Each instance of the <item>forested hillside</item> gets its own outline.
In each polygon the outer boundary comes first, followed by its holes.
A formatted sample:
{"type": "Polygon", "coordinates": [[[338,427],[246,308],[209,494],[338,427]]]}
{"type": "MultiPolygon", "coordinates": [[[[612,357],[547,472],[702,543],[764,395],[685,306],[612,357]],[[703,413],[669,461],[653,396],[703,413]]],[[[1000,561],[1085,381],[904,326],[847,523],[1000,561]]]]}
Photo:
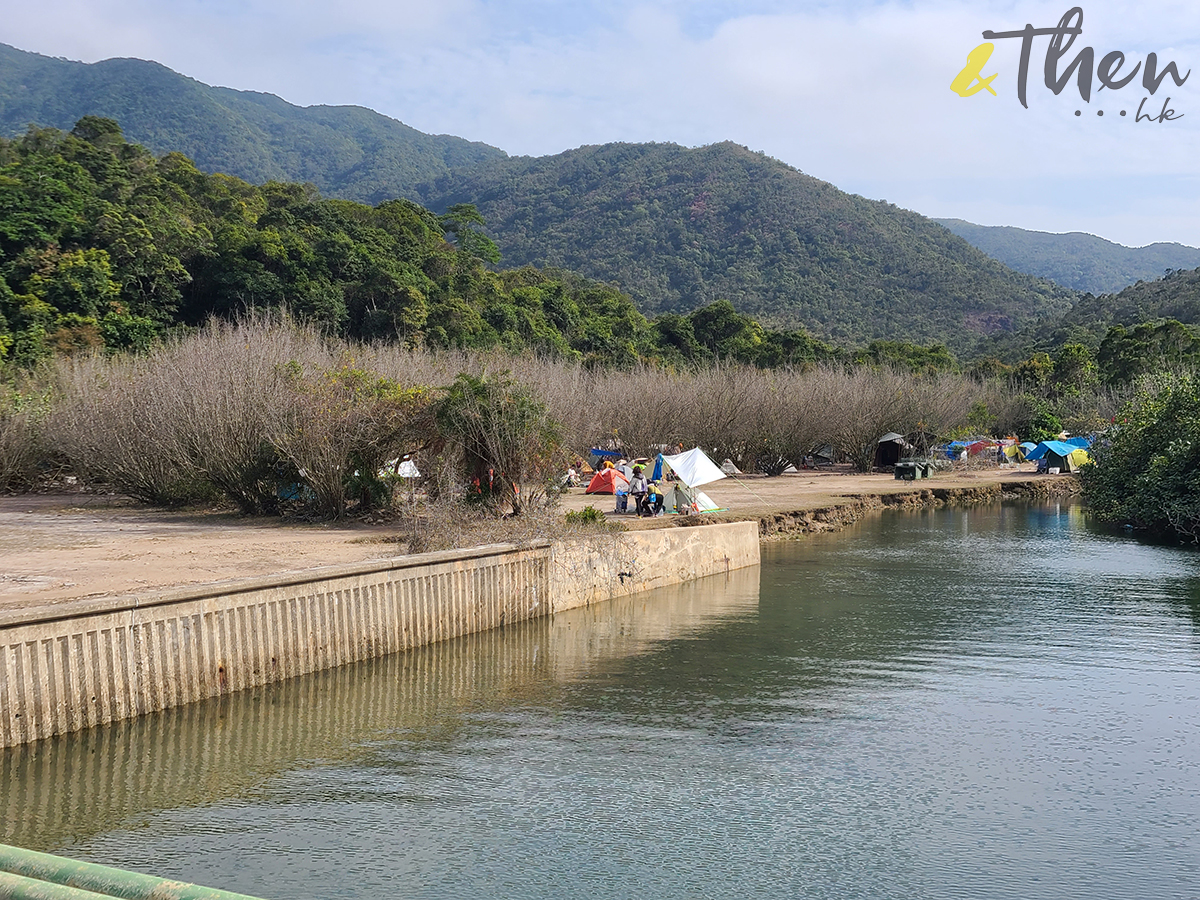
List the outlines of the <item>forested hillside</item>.
{"type": "MultiPolygon", "coordinates": [[[[18,140],[0,139],[0,365],[26,366],[54,352],[69,353],[90,348],[143,349],[176,326],[197,325],[213,315],[230,318],[249,311],[287,308],[292,316],[351,339],[394,341],[434,348],[505,349],[621,366],[642,360],[680,363],[719,357],[764,366],[849,356],[798,331],[769,331],[723,302],[650,323],[620,290],[562,270],[527,267],[494,271],[485,262],[497,259],[494,244],[479,230],[484,222],[471,206],[454,207],[441,217],[409,200],[389,200],[373,207],[351,201],[323,199],[308,186],[274,181],[258,187],[228,175],[202,173],[182,153],[156,158],[143,147],[126,142],[112,119],[83,118],[68,135],[54,129],[33,130],[18,140]]],[[[944,350],[878,344],[861,352],[864,359],[886,359],[924,369],[954,365],[944,350]]]]}
{"type": "Polygon", "coordinates": [[[722,297],[770,326],[808,328],[817,336],[846,345],[876,338],[945,343],[960,352],[969,349],[980,335],[1011,330],[1069,307],[1073,293],[1009,269],[925,217],[889,204],[851,195],[769,157],[727,142],[696,149],[669,144],[614,144],[581,148],[551,157],[497,160],[443,176],[421,191],[426,204],[438,210],[463,201],[477,205],[508,264],[559,265],[614,284],[629,292],[645,312],[688,311],[722,297]]]}
{"type": "Polygon", "coordinates": [[[1134,249],[1088,234],[1078,232],[1059,234],[1033,231],[1007,226],[981,226],[958,219],[935,219],[941,224],[990,256],[1021,272],[1046,278],[1066,287],[1097,295],[1117,292],[1141,280],[1158,279],[1168,270],[1197,268],[1200,264],[1200,249],[1176,243],[1156,243],[1134,249]]]}
{"type": "Polygon", "coordinates": [[[349,337],[395,339],[438,347],[527,347],[559,355],[599,354],[607,359],[635,358],[648,339],[649,326],[625,294],[567,273],[532,270],[488,271],[479,255],[490,251],[471,210],[460,210],[440,218],[409,200],[391,200],[372,207],[344,200],[323,200],[304,185],[272,182],[259,187],[229,176],[203,174],[181,153],[157,159],[144,148],[125,142],[111,119],[83,119],[70,134],[46,128],[14,141],[0,140],[0,355],[21,363],[51,352],[98,346],[139,348],[177,323],[199,323],[208,317],[287,306],[293,315],[349,337]]]}
{"type": "Polygon", "coordinates": [[[32,124],[68,130],[87,114],[119,120],[128,138],[160,154],[176,151],[188,156],[202,171],[227,173],[260,185],[268,180],[312,182],[326,195],[372,203],[403,196],[414,198],[413,187],[451,169],[505,156],[503,150],[454,136],[425,134],[371,110],[352,106],[297,107],[273,95],[210,87],[153,62],[136,59],[114,59],[88,64],[43,56],[0,44],[0,136],[18,137],[32,124]]]}
{"type": "Polygon", "coordinates": [[[1028,327],[1015,334],[997,337],[984,351],[1008,360],[1024,358],[1037,351],[1051,351],[1066,344],[1079,344],[1095,351],[1115,326],[1127,329],[1147,323],[1175,322],[1200,327],[1200,269],[1188,271],[1176,270],[1161,278],[1132,285],[1115,294],[1098,296],[1086,295],[1068,311],[1039,325],[1028,327]]]}

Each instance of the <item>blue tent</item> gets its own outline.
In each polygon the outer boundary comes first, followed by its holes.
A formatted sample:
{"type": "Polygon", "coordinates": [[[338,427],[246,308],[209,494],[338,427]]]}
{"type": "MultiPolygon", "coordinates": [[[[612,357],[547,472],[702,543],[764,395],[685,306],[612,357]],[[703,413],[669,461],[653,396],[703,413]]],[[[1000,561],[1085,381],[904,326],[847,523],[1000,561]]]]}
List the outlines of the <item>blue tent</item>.
{"type": "Polygon", "coordinates": [[[1033,450],[1026,454],[1026,459],[1033,461],[1040,459],[1048,453],[1046,452],[1052,452],[1064,457],[1068,456],[1080,447],[1064,442],[1063,441],[1045,441],[1038,444],[1033,450]]]}
{"type": "Polygon", "coordinates": [[[1078,449],[1089,449],[1093,443],[1089,438],[1082,436],[1075,436],[1066,439],[1064,443],[1071,445],[1078,449]]]}
{"type": "Polygon", "coordinates": [[[594,468],[598,468],[603,460],[608,460],[615,461],[623,455],[617,450],[606,450],[594,447],[589,450],[589,464],[594,468]]]}
{"type": "Polygon", "coordinates": [[[1086,464],[1089,460],[1087,449],[1062,441],[1047,441],[1040,444],[1028,455],[1026,459],[1040,460],[1044,458],[1045,462],[1040,464],[1038,468],[1057,468],[1064,472],[1072,472],[1077,470],[1079,466],[1086,464]]]}
{"type": "Polygon", "coordinates": [[[964,451],[966,451],[970,444],[968,441],[955,440],[948,443],[945,448],[944,452],[946,457],[953,460],[959,459],[964,451]]]}
{"type": "Polygon", "coordinates": [[[1037,445],[1030,441],[1026,441],[1019,444],[1021,449],[1027,458],[1030,451],[1034,450],[1037,445]]]}

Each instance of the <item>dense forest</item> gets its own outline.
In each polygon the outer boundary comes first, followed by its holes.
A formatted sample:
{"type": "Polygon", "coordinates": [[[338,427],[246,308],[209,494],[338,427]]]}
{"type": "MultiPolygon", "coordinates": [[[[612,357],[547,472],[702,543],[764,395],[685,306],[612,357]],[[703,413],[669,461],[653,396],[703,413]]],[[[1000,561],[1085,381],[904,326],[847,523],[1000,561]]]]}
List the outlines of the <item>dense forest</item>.
{"type": "Polygon", "coordinates": [[[1032,231],[1009,226],[981,226],[959,219],[934,219],[939,223],[989,255],[1018,271],[1046,278],[1068,288],[1098,295],[1118,292],[1136,282],[1160,278],[1166,270],[1200,268],[1200,250],[1177,243],[1160,242],[1137,248],[1127,247],[1090,234],[1076,232],[1061,234],[1032,231]]]}
{"type": "Polygon", "coordinates": [[[498,148],[448,135],[429,135],[368,109],[349,106],[296,107],[271,94],[210,87],[153,62],[136,59],[111,59],[91,64],[51,58],[0,44],[0,136],[19,137],[31,124],[67,130],[87,114],[119,120],[129,139],[159,154],[175,151],[187,155],[201,171],[231,174],[256,184],[274,181],[312,182],[325,195],[375,204],[396,197],[415,198],[413,187],[451,169],[505,156],[498,148]]]}
{"type": "Polygon", "coordinates": [[[1009,335],[997,336],[981,347],[981,354],[1007,360],[1026,359],[1037,354],[1053,354],[1068,345],[1086,349],[1104,368],[1106,382],[1114,383],[1129,380],[1138,373],[1193,364],[1200,359],[1200,270],[1183,271],[1176,270],[1156,280],[1134,284],[1116,294],[1099,296],[1086,295],[1064,314],[1009,335]]]}
{"type": "Polygon", "coordinates": [[[1014,272],[927,218],[889,204],[849,194],[771,158],[728,142],[693,150],[670,144],[614,144],[576,149],[553,157],[496,160],[443,176],[421,191],[425,203],[436,210],[460,203],[474,203],[488,222],[487,230],[509,263],[562,266],[622,287],[648,313],[687,312],[720,297],[772,327],[804,327],[822,339],[845,345],[878,339],[945,344],[957,353],[970,352],[980,335],[1009,331],[1069,307],[1075,295],[1066,289],[1014,272]]]}
{"type": "Polygon", "coordinates": [[[765,156],[728,144],[690,150],[667,144],[594,146],[543,159],[508,159],[497,149],[451,137],[427,135],[368,110],[352,107],[295,107],[271,95],[209,87],[149,61],[127,59],[85,65],[0,46],[0,130],[14,136],[4,147],[6,205],[0,337],[9,361],[82,342],[134,347],[177,323],[283,302],[353,338],[392,335],[431,346],[529,346],[610,360],[730,358],[759,365],[818,359],[890,360],[917,370],[940,369],[990,356],[1008,366],[1076,344],[1123,376],[1133,346],[1155,359],[1187,358],[1199,316],[1195,274],[1177,271],[1200,251],[1167,244],[1133,250],[1085,235],[1052,235],[947,222],[986,249],[1015,263],[1062,261],[1110,282],[1172,267],[1167,278],[1134,285],[1111,297],[1082,296],[1014,273],[915,213],[844,193],[765,156]],[[66,138],[41,128],[24,137],[29,121],[68,127],[79,117],[117,111],[134,140],[170,157],[160,160],[107,132],[66,138]],[[615,330],[528,306],[547,291],[568,294],[592,315],[627,320],[615,330]],[[59,167],[82,169],[64,180],[36,168],[57,153],[59,167]],[[113,157],[98,168],[73,140],[113,157]],[[397,240],[423,246],[419,260],[400,251],[397,240]],[[347,242],[359,251],[339,262],[333,248],[347,242]],[[393,198],[423,198],[443,216],[393,198]],[[480,295],[484,283],[498,287],[506,302],[480,295]],[[1113,327],[1120,352],[1099,350],[1113,327]],[[516,270],[491,267],[497,248],[516,270]],[[80,286],[63,288],[75,266],[80,286]]]}
{"type": "MultiPolygon", "coordinates": [[[[308,185],[272,182],[258,187],[230,176],[203,174],[181,153],[156,159],[148,150],[125,141],[117,122],[86,116],[70,133],[36,128],[18,140],[0,142],[0,359],[25,366],[51,353],[91,348],[142,349],[174,327],[198,325],[213,315],[230,318],[249,311],[287,307],[290,315],[344,337],[443,348],[526,350],[614,366],[650,359],[669,363],[720,357],[762,366],[850,356],[799,331],[770,331],[721,300],[686,316],[668,315],[651,324],[617,289],[558,269],[492,269],[497,249],[480,230],[483,221],[471,206],[455,206],[440,217],[408,200],[390,200],[374,206],[322,198],[308,185]]],[[[918,367],[953,364],[945,350],[877,344],[860,352],[908,360],[918,367]]]]}
{"type": "MultiPolygon", "coordinates": [[[[674,364],[720,359],[764,367],[827,361],[893,365],[917,372],[948,371],[960,366],[946,345],[875,339],[855,350],[818,340],[803,329],[768,329],[723,297],[686,313],[664,312],[650,322],[624,292],[559,268],[497,269],[498,249],[483,231],[485,221],[473,205],[455,205],[440,216],[406,199],[374,205],[322,198],[311,186],[274,181],[258,187],[229,176],[203,174],[181,153],[158,157],[125,139],[115,121],[87,116],[69,133],[39,128],[0,146],[0,361],[23,367],[52,353],[99,347],[138,350],[174,328],[198,325],[214,314],[227,319],[254,310],[287,308],[291,315],[349,339],[399,341],[411,346],[536,352],[605,365],[627,365],[640,361],[674,364]]],[[[1086,298],[1063,316],[988,345],[984,357],[963,356],[981,376],[1018,372],[1039,383],[1049,379],[1057,359],[1060,371],[1078,369],[1084,356],[1099,383],[1125,383],[1149,367],[1189,363],[1200,354],[1194,323],[1200,322],[1199,271],[1131,287],[1114,298],[1086,298]]]]}

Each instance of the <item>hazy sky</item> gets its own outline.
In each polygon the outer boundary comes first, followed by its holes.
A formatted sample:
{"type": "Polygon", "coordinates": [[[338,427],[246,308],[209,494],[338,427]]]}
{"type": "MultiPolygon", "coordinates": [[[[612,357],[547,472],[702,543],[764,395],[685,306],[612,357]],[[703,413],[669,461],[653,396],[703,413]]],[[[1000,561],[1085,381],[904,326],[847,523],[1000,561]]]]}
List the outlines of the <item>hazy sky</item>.
{"type": "Polygon", "coordinates": [[[148,57],[206,83],[274,93],[295,104],[360,104],[424,130],[482,140],[514,154],[548,155],[577,146],[615,141],[668,141],[693,146],[727,139],[760,150],[841,188],[936,216],[1054,231],[1083,230],[1134,246],[1160,240],[1200,245],[1200,2],[1084,2],[1082,29],[1057,68],[1061,73],[1085,46],[1094,47],[1091,102],[1082,101],[1074,76],[1057,97],[1044,84],[1048,37],[1033,38],[1025,110],[1016,97],[1020,39],[998,40],[982,72],[996,92],[960,97],[949,88],[984,32],[1055,26],[1070,6],[1043,2],[804,2],[800,0],[691,0],[564,2],[545,0],[351,0],[339,3],[292,0],[7,0],[0,40],[27,50],[89,62],[116,56],[148,57]],[[1181,87],[1168,75],[1152,96],[1143,86],[1141,69],[1125,88],[1102,88],[1093,74],[1110,51],[1125,53],[1122,67],[1109,66],[1109,81],[1118,81],[1155,52],[1159,71],[1173,59],[1181,75],[1197,69],[1181,87]],[[1138,109],[1158,117],[1168,96],[1175,121],[1135,121],[1138,109]]]}

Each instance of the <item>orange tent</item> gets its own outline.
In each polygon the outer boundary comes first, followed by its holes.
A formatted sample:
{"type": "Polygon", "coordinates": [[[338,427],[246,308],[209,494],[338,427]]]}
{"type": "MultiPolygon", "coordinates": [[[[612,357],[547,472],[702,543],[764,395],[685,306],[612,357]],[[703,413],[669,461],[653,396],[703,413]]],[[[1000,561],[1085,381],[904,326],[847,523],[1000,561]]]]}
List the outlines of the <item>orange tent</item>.
{"type": "Polygon", "coordinates": [[[586,488],[585,494],[615,494],[618,489],[628,490],[629,482],[616,468],[600,469],[593,477],[586,488]]]}

